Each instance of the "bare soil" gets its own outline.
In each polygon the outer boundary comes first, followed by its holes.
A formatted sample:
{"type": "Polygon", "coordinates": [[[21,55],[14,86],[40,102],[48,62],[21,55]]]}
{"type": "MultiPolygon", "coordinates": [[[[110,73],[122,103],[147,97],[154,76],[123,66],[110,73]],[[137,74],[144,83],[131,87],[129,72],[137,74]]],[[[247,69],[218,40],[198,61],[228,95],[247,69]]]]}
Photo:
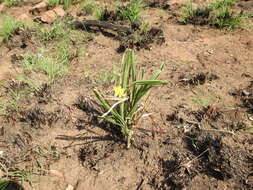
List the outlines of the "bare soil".
{"type": "MultiPolygon", "coordinates": [[[[253,130],[249,130],[253,127],[253,34],[251,29],[238,29],[231,31],[220,30],[206,26],[183,25],[176,22],[179,8],[188,1],[181,0],[159,1],[150,1],[150,6],[143,12],[143,18],[162,33],[163,43],[154,43],[155,38],[143,48],[131,42],[126,44],[119,40],[108,36],[100,32],[96,32],[94,39],[87,42],[75,42],[73,48],[77,49],[84,48],[85,52],[72,60],[68,71],[64,76],[59,78],[51,85],[44,85],[42,90],[34,94],[30,94],[19,100],[20,111],[14,112],[7,117],[0,116],[0,150],[4,152],[0,157],[0,163],[10,168],[26,169],[34,168],[31,176],[32,186],[27,182],[22,182],[23,189],[49,190],[64,189],[71,184],[75,190],[89,189],[94,190],[106,189],[167,190],[194,190],[213,189],[246,190],[253,189],[253,130]],[[98,122],[98,110],[92,90],[96,87],[101,88],[108,92],[112,91],[113,85],[101,83],[96,80],[105,70],[110,70],[121,61],[122,54],[117,51],[122,44],[126,48],[136,48],[137,62],[149,74],[159,66],[161,62],[167,63],[165,69],[161,75],[161,79],[168,80],[169,84],[153,90],[150,97],[148,112],[153,113],[152,118],[143,119],[136,129],[134,145],[127,150],[125,144],[121,139],[117,129],[108,128],[106,124],[98,122]]],[[[42,44],[37,41],[29,31],[20,31],[6,43],[2,43],[0,47],[0,81],[6,85],[1,86],[1,97],[5,97],[11,90],[19,88],[27,88],[15,80],[16,72],[19,68],[18,61],[23,54],[34,52],[42,44]]],[[[14,7],[6,9],[6,14],[16,18],[24,12],[30,15],[29,10],[35,1],[30,1],[19,7],[14,7]]],[[[237,9],[242,11],[249,12],[253,10],[253,1],[240,0],[237,4],[237,9]]],[[[80,19],[77,13],[77,5],[72,5],[67,12],[72,15],[74,19],[80,19]]],[[[52,46],[54,42],[46,42],[45,47],[52,46]]],[[[18,185],[13,182],[11,189],[18,185]]],[[[252,17],[248,22],[252,25],[252,17]]],[[[199,0],[194,3],[204,2],[199,0]]]]}

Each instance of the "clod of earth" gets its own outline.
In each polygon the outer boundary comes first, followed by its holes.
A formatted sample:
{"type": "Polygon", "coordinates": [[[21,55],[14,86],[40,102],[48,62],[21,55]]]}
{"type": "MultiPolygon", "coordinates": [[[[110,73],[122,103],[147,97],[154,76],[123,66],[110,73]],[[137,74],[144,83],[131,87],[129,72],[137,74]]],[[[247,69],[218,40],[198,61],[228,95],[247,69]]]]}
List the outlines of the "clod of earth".
{"type": "Polygon", "coordinates": [[[40,13],[41,12],[46,11],[48,6],[48,3],[45,1],[43,1],[39,3],[30,9],[30,12],[35,15],[40,13]]]}
{"type": "Polygon", "coordinates": [[[61,8],[59,7],[54,8],[53,10],[49,10],[42,14],[40,19],[41,19],[42,22],[49,23],[53,23],[57,18],[58,17],[63,17],[65,15],[65,11],[61,8]]]}
{"type": "Polygon", "coordinates": [[[160,8],[164,10],[170,10],[170,3],[169,5],[168,0],[151,0],[147,2],[148,6],[152,8],[160,8]]]}
{"type": "Polygon", "coordinates": [[[194,86],[198,85],[202,85],[206,83],[207,81],[211,81],[219,79],[219,78],[216,74],[210,73],[205,73],[201,72],[201,73],[187,75],[181,75],[179,78],[179,82],[180,82],[185,85],[189,84],[194,86]]]}
{"type": "Polygon", "coordinates": [[[117,48],[117,52],[124,52],[127,48],[139,50],[142,49],[150,49],[150,44],[155,43],[159,45],[163,45],[161,44],[165,43],[165,39],[164,34],[162,29],[152,27],[148,32],[144,33],[138,33],[138,31],[135,33],[131,35],[125,36],[120,36],[120,39],[121,43],[118,49],[117,48]]]}
{"type": "Polygon", "coordinates": [[[248,86],[248,87],[241,89],[236,89],[235,91],[231,92],[230,91],[230,95],[237,97],[239,97],[242,102],[242,104],[240,106],[247,109],[248,113],[253,113],[253,81],[251,81],[249,85],[248,86]]]}

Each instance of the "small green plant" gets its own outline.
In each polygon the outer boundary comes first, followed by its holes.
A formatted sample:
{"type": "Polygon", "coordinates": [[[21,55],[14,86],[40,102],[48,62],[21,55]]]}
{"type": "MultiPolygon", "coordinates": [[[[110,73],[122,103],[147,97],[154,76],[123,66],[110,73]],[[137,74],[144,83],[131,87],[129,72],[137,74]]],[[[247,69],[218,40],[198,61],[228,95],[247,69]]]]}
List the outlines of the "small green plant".
{"type": "Polygon", "coordinates": [[[4,0],[4,5],[8,7],[10,7],[18,5],[19,1],[17,0],[4,0]]]}
{"type": "Polygon", "coordinates": [[[59,5],[63,5],[63,8],[66,9],[72,4],[72,0],[48,0],[48,4],[50,8],[55,7],[59,5]]]}
{"type": "Polygon", "coordinates": [[[23,94],[27,94],[31,92],[38,91],[42,90],[41,89],[41,85],[33,79],[23,74],[19,75],[18,74],[17,79],[18,81],[29,86],[29,90],[24,90],[20,92],[16,93],[14,92],[12,96],[17,97],[14,99],[19,100],[23,94]]]}
{"type": "Polygon", "coordinates": [[[66,40],[62,42],[61,42],[57,48],[55,54],[55,55],[57,62],[61,64],[62,65],[67,65],[72,58],[73,56],[71,52],[70,51],[70,46],[68,41],[66,40]]]}
{"type": "Polygon", "coordinates": [[[9,181],[7,180],[0,180],[0,188],[1,190],[5,190],[9,183],[9,181]]]}
{"type": "Polygon", "coordinates": [[[0,116],[6,116],[10,115],[10,113],[18,112],[19,108],[19,106],[15,100],[8,99],[6,100],[0,100],[0,116]]]}
{"type": "Polygon", "coordinates": [[[211,2],[205,6],[200,8],[200,7],[193,9],[193,7],[191,3],[187,4],[183,9],[181,15],[180,22],[184,23],[185,24],[189,23],[193,24],[206,25],[214,26],[218,28],[233,29],[241,25],[244,20],[249,17],[246,15],[241,13],[239,14],[235,14],[232,10],[231,8],[237,0],[216,0],[211,2]]]}
{"type": "Polygon", "coordinates": [[[205,8],[201,8],[193,9],[193,7],[192,3],[187,3],[185,7],[183,7],[181,15],[180,22],[185,23],[183,24],[192,23],[194,24],[194,18],[196,17],[203,16],[207,16],[208,18],[210,10],[211,9],[204,7],[205,8]]]}
{"type": "Polygon", "coordinates": [[[125,7],[121,8],[119,8],[119,13],[123,18],[127,19],[131,22],[133,22],[141,19],[141,12],[143,11],[144,7],[144,1],[142,0],[130,0],[130,1],[125,7]]]}
{"type": "Polygon", "coordinates": [[[14,35],[16,30],[21,27],[25,25],[23,23],[12,18],[7,16],[6,15],[3,19],[3,20],[1,24],[0,32],[0,36],[5,40],[7,40],[14,35]]]}
{"type": "Polygon", "coordinates": [[[50,7],[54,7],[59,5],[60,4],[60,0],[48,0],[48,6],[50,7]]]}
{"type": "MultiPolygon", "coordinates": [[[[56,77],[63,75],[66,71],[67,70],[67,66],[63,60],[56,61],[50,57],[45,57],[45,56],[41,54],[35,55],[28,55],[30,54],[22,56],[24,57],[23,62],[22,64],[25,69],[27,69],[32,72],[37,70],[41,71],[47,75],[48,81],[49,84],[53,83],[56,77]]],[[[28,83],[29,85],[32,83],[28,83]]]]}
{"type": "Polygon", "coordinates": [[[100,20],[102,20],[104,13],[105,9],[100,7],[96,7],[94,10],[94,15],[95,19],[100,20]]]}
{"type": "Polygon", "coordinates": [[[247,16],[242,14],[236,15],[234,15],[232,11],[230,11],[228,7],[223,7],[215,11],[215,16],[213,20],[212,25],[217,26],[215,27],[222,28],[233,29],[240,25],[245,18],[247,18],[247,16]]]}
{"type": "Polygon", "coordinates": [[[63,0],[62,5],[63,3],[63,8],[65,9],[69,8],[72,3],[72,0],[63,0]]]}
{"type": "Polygon", "coordinates": [[[6,185],[7,187],[6,182],[8,182],[10,180],[16,182],[27,182],[31,185],[32,183],[31,178],[32,172],[33,174],[33,170],[32,168],[26,169],[20,169],[16,167],[12,167],[8,168],[3,164],[0,163],[0,168],[4,175],[1,181],[0,180],[0,185],[6,185]]]}
{"type": "Polygon", "coordinates": [[[106,111],[101,117],[113,125],[118,126],[127,144],[128,149],[131,145],[132,140],[133,142],[134,129],[142,116],[141,112],[144,111],[141,109],[140,102],[142,98],[149,92],[152,87],[159,85],[167,84],[167,81],[157,79],[162,71],[164,66],[162,63],[160,69],[156,70],[153,74],[149,80],[144,80],[144,70],[138,70],[134,60],[134,52],[131,50],[127,50],[124,55],[122,60],[122,64],[120,80],[118,86],[114,87],[115,97],[116,103],[113,104],[108,101],[110,100],[97,89],[94,90],[95,95],[106,111]]]}
{"type": "Polygon", "coordinates": [[[4,116],[8,115],[7,106],[7,102],[2,100],[1,102],[0,100],[0,116],[4,116]]]}
{"type": "Polygon", "coordinates": [[[39,26],[37,26],[37,30],[36,34],[42,41],[46,41],[57,40],[61,39],[66,36],[67,36],[68,32],[67,28],[65,27],[64,23],[59,20],[55,21],[50,28],[46,28],[39,26]]]}
{"type": "Polygon", "coordinates": [[[235,3],[236,3],[237,0],[217,0],[210,2],[208,5],[209,8],[213,10],[218,9],[223,7],[227,7],[231,6],[235,3]]]}
{"type": "Polygon", "coordinates": [[[93,1],[89,1],[87,2],[85,1],[80,4],[80,9],[83,11],[85,11],[85,14],[90,15],[91,15],[95,12],[94,11],[98,5],[94,2],[93,1]]]}
{"type": "Polygon", "coordinates": [[[150,23],[146,22],[142,23],[142,24],[140,28],[140,33],[142,34],[146,34],[150,31],[151,27],[150,23]]]}

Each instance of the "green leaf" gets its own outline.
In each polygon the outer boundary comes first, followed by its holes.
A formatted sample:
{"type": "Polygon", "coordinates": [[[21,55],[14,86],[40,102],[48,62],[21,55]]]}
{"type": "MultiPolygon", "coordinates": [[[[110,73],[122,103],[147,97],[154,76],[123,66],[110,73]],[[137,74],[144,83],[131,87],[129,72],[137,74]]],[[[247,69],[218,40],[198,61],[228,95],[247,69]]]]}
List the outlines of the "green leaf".
{"type": "Polygon", "coordinates": [[[132,85],[138,84],[139,85],[153,85],[151,86],[156,85],[161,85],[169,83],[165,80],[139,80],[141,81],[136,81],[131,84],[132,85]]]}
{"type": "Polygon", "coordinates": [[[8,186],[9,182],[10,181],[4,180],[0,180],[0,190],[6,190],[4,189],[8,186]]]}
{"type": "Polygon", "coordinates": [[[249,127],[244,128],[244,131],[249,131],[253,130],[253,126],[249,127]]]}

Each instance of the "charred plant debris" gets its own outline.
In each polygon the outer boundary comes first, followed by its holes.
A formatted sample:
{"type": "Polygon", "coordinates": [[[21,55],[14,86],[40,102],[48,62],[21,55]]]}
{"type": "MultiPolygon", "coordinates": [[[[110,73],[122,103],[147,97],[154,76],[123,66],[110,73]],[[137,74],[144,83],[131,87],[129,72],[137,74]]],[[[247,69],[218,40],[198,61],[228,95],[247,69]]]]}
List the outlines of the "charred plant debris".
{"type": "Polygon", "coordinates": [[[248,113],[253,114],[253,81],[251,81],[249,85],[248,86],[248,87],[242,89],[238,89],[231,92],[230,91],[230,95],[234,96],[235,97],[239,97],[242,102],[241,107],[246,108],[248,113]]]}
{"type": "Polygon", "coordinates": [[[179,82],[180,82],[184,85],[188,85],[188,84],[193,86],[202,85],[206,83],[207,82],[211,82],[211,81],[219,79],[219,78],[216,74],[210,73],[206,72],[208,73],[199,72],[201,73],[193,74],[185,75],[181,75],[179,78],[179,82]]]}
{"type": "Polygon", "coordinates": [[[130,27],[124,26],[118,24],[114,24],[110,22],[102,21],[91,20],[87,20],[82,22],[80,21],[73,21],[72,25],[74,29],[81,29],[90,31],[95,28],[97,30],[103,31],[106,30],[116,31],[118,35],[113,34],[114,38],[119,40],[121,43],[118,49],[116,50],[119,52],[124,52],[127,48],[140,50],[140,49],[144,48],[145,49],[150,49],[150,44],[155,43],[159,45],[165,43],[165,39],[164,34],[162,29],[153,27],[148,27],[148,25],[144,23],[143,24],[137,21],[133,22],[130,27]]]}

